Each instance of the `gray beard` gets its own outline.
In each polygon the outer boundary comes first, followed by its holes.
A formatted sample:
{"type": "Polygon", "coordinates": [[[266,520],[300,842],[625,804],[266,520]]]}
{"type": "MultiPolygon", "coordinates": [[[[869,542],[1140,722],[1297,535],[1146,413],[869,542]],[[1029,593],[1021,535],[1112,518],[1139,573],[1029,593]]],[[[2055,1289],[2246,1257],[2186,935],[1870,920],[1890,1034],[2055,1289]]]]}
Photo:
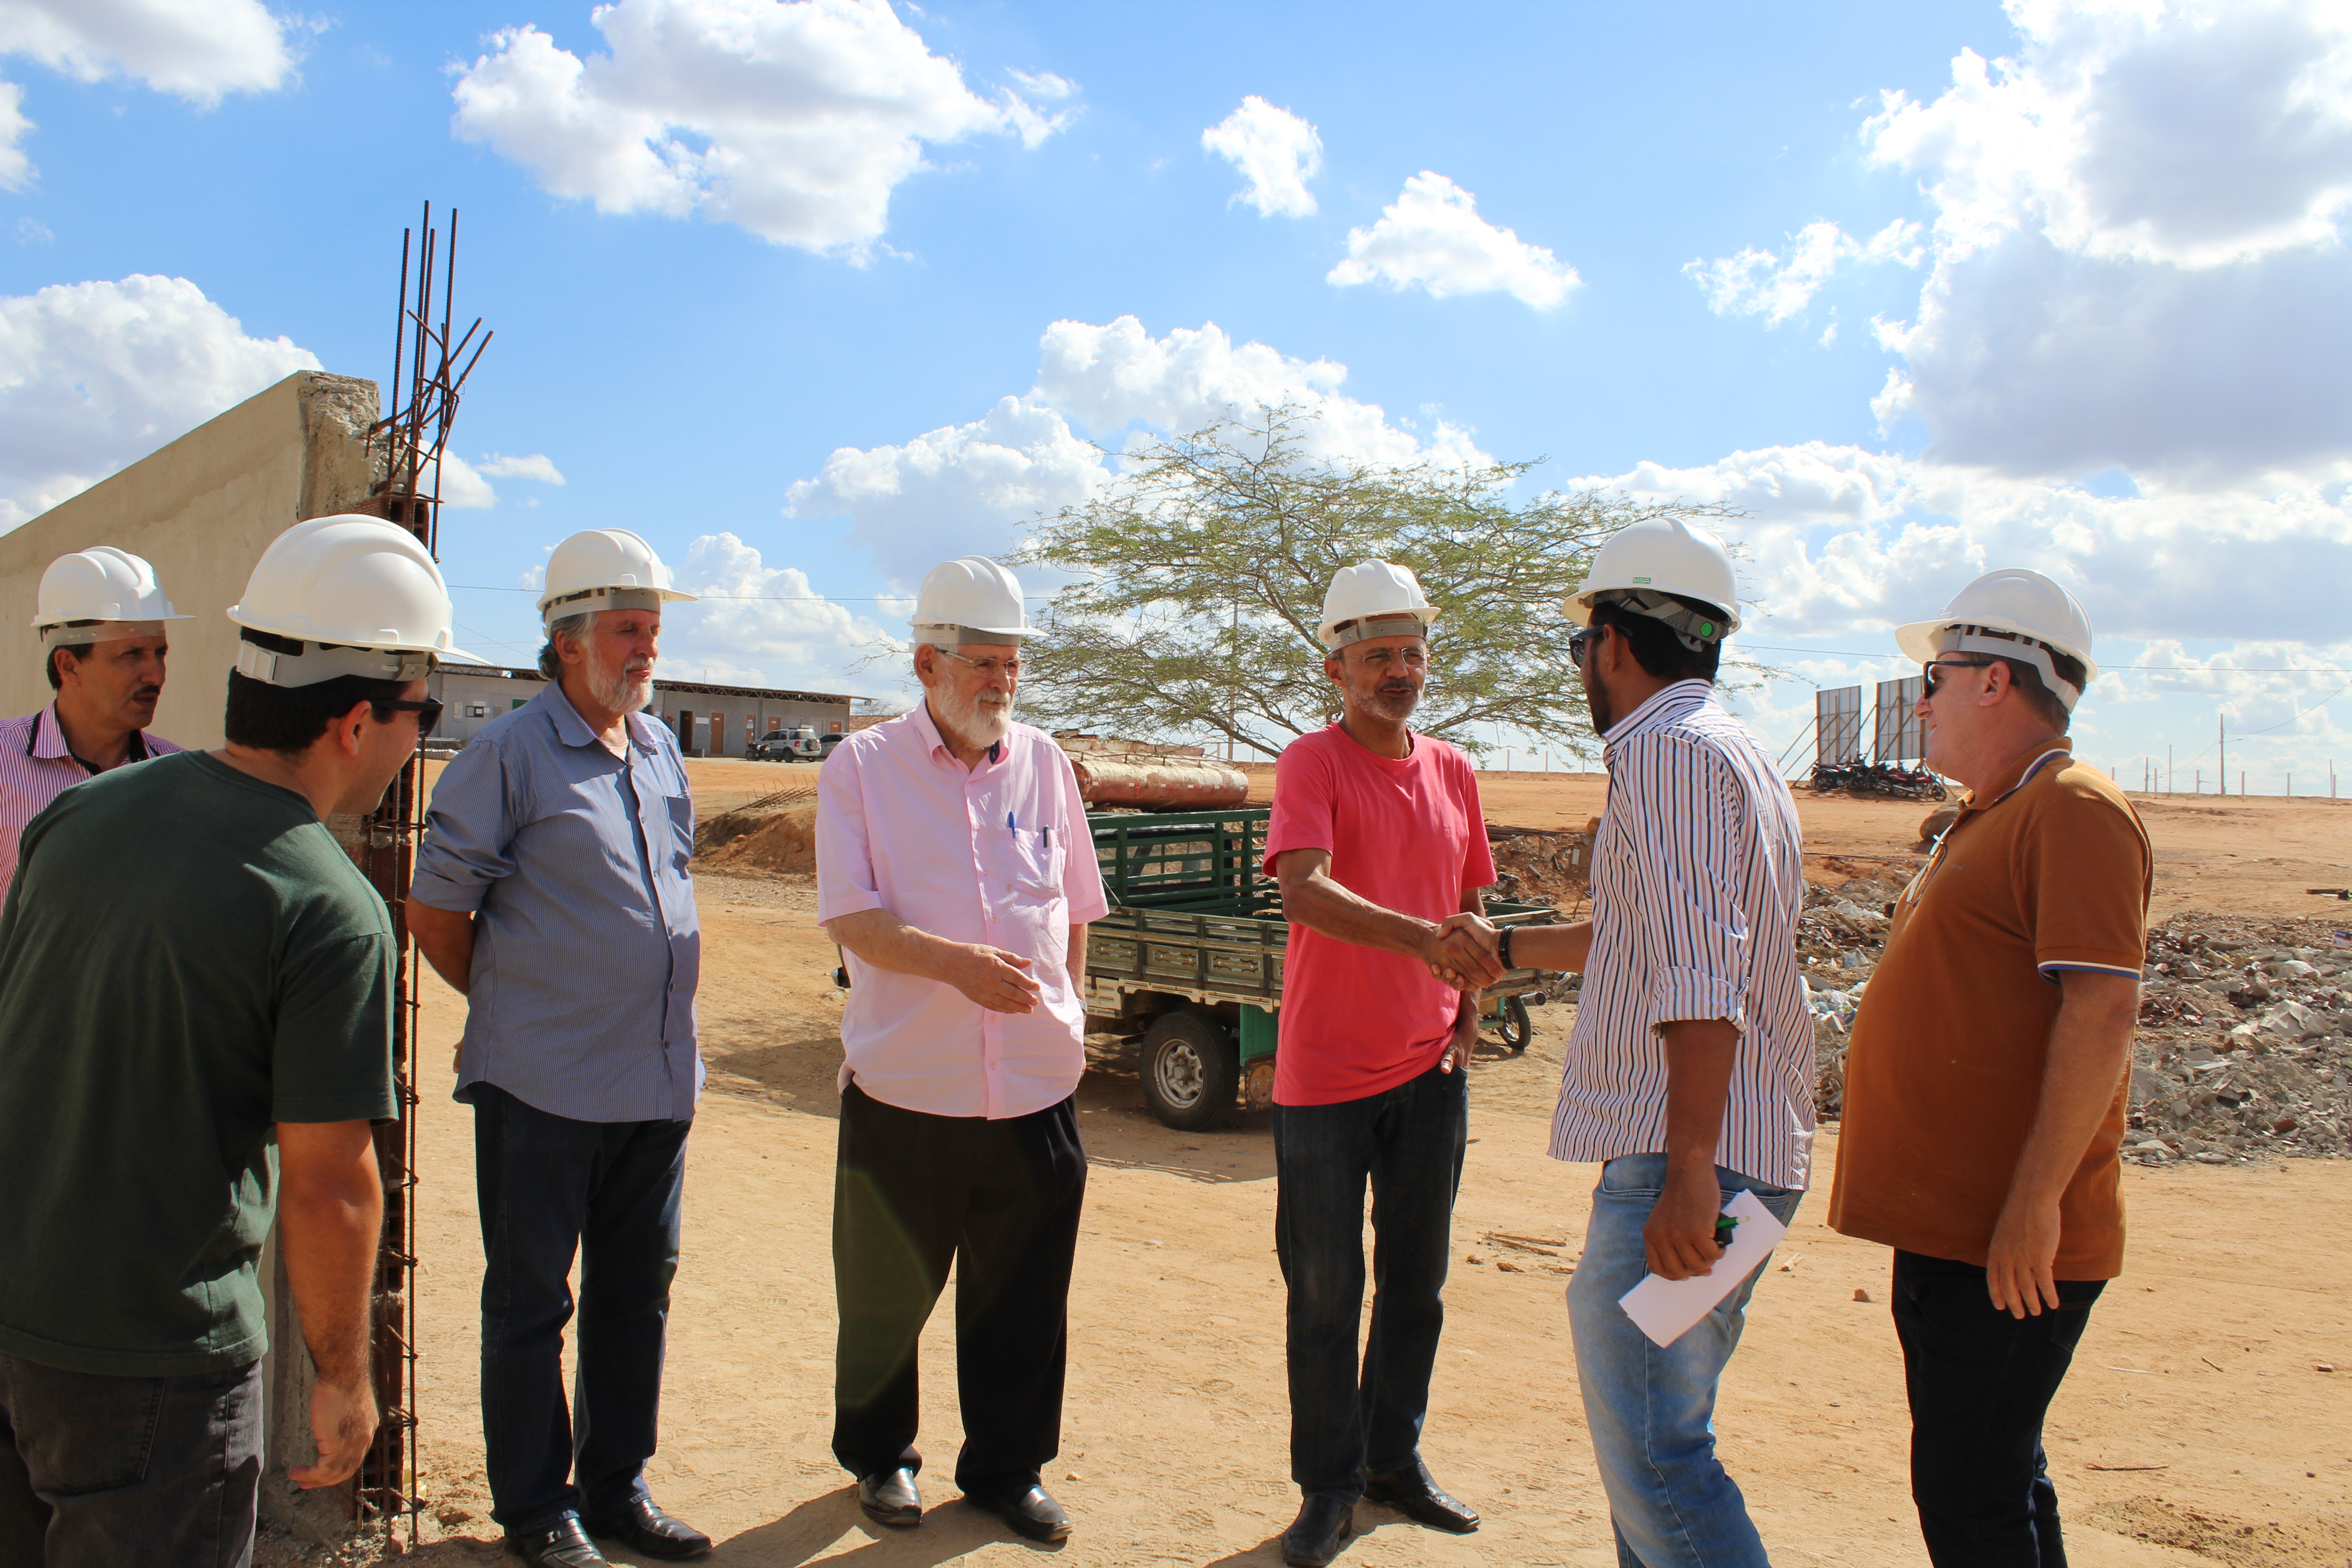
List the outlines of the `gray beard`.
{"type": "Polygon", "coordinates": [[[937,702],[940,718],[963,740],[973,744],[992,745],[1003,740],[1009,731],[1017,698],[1009,696],[999,705],[982,705],[977,694],[968,700],[961,700],[950,692],[940,695],[937,702]]]}
{"type": "Polygon", "coordinates": [[[650,671],[641,677],[631,678],[625,664],[609,670],[591,657],[587,675],[587,683],[591,696],[603,707],[609,710],[625,713],[641,710],[650,699],[652,681],[650,671]]]}

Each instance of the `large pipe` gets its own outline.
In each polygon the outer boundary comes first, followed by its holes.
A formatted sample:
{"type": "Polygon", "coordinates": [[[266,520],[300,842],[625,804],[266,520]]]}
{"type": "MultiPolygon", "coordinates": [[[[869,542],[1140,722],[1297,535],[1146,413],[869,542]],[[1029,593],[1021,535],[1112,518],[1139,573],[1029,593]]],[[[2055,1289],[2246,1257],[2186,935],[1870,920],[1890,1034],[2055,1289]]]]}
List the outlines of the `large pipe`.
{"type": "Polygon", "coordinates": [[[1245,804],[1249,787],[1248,775],[1238,769],[1203,759],[1087,754],[1070,757],[1085,800],[1090,806],[1124,806],[1152,810],[1205,807],[1238,807],[1245,804]]]}

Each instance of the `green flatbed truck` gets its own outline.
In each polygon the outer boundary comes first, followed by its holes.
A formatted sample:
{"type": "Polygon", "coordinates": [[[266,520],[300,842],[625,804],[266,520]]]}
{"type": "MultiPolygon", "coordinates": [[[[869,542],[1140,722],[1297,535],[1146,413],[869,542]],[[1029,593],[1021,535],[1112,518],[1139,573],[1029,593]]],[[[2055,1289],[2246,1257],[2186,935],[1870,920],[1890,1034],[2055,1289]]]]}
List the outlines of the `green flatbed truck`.
{"type": "MultiPolygon", "coordinates": [[[[1281,915],[1279,888],[1261,871],[1269,812],[1265,808],[1089,813],[1088,821],[1112,908],[1090,928],[1084,998],[1091,1029],[1141,1037],[1143,1096],[1152,1114],[1171,1128],[1195,1131],[1219,1127],[1241,1102],[1255,1109],[1270,1103],[1279,1028],[1284,957],[1289,927],[1281,915]]],[[[1497,1028],[1507,1047],[1523,1051],[1532,1035],[1528,997],[1543,994],[1551,976],[1518,968],[1485,992],[1485,1024],[1497,1028]]],[[[1552,907],[1489,899],[1487,917],[1502,924],[1548,923],[1559,918],[1552,907]]]]}

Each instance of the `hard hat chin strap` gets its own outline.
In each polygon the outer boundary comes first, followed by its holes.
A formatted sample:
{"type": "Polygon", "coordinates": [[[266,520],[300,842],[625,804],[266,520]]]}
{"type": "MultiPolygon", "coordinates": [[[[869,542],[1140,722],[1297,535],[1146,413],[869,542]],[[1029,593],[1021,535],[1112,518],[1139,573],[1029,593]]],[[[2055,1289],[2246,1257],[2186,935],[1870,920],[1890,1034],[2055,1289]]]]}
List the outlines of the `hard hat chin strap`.
{"type": "Polygon", "coordinates": [[[2081,699],[2082,689],[2058,677],[2049,650],[2050,646],[2026,636],[2006,630],[1973,625],[1954,625],[1944,627],[1937,635],[1938,652],[1976,652],[2029,663],[2038,669],[2047,689],[2055,695],[2070,714],[2081,699]]]}
{"type": "Polygon", "coordinates": [[[279,653],[248,641],[240,641],[236,664],[237,671],[253,679],[281,688],[300,688],[347,676],[406,683],[425,678],[434,667],[435,656],[423,651],[378,649],[302,642],[299,654],[279,653]]]}
{"type": "Polygon", "coordinates": [[[46,651],[61,647],[87,646],[100,641],[163,636],[163,626],[161,621],[96,621],[79,625],[57,624],[42,627],[39,634],[46,651]]]}
{"type": "Polygon", "coordinates": [[[1662,622],[1675,631],[1679,643],[1690,652],[1703,652],[1709,644],[1719,643],[1728,629],[1720,619],[1695,611],[1665,594],[1642,589],[1608,590],[1594,596],[1594,605],[1612,605],[1662,622]]]}

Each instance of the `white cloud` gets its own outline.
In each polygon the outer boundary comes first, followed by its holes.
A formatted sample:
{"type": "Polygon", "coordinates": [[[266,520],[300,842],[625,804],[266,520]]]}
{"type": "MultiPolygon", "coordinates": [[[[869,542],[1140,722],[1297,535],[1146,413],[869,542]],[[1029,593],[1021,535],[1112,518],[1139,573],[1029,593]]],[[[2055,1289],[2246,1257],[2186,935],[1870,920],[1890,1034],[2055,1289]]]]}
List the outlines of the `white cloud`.
{"type": "MultiPolygon", "coordinates": [[[[121,75],[207,108],[227,92],[272,90],[283,85],[294,70],[294,56],[286,37],[289,21],[270,15],[258,0],[0,0],[0,56],[19,55],[86,83],[121,75]]],[[[20,142],[36,126],[23,112],[23,88],[0,80],[0,189],[21,192],[31,187],[37,173],[20,142]]]]}
{"type": "MultiPolygon", "coordinates": [[[[888,640],[902,639],[910,605],[878,605],[879,618],[818,595],[799,569],[765,566],[760,551],[729,531],[696,537],[677,572],[680,585],[704,597],[697,604],[674,605],[665,616],[662,664],[677,678],[789,689],[841,692],[845,671],[888,640]]],[[[895,685],[895,671],[848,683],[859,692],[895,685]]]]}
{"type": "Polygon", "coordinates": [[[1713,313],[1761,315],[1769,328],[1802,312],[1843,262],[1891,260],[1916,268],[1925,257],[1919,224],[1898,219],[1889,224],[1866,243],[1855,241],[1832,221],[1815,221],[1792,236],[1783,254],[1749,247],[1732,257],[1687,263],[1682,270],[1699,286],[1713,313]]]}
{"type": "Polygon", "coordinates": [[[1276,107],[1254,93],[1222,121],[1202,132],[1202,144],[1206,150],[1231,162],[1243,176],[1245,184],[1230,200],[1250,204],[1263,216],[1305,216],[1316,213],[1318,205],[1306,183],[1322,171],[1323,145],[1315,126],[1288,110],[1276,107]]]}
{"type": "Polygon", "coordinates": [[[446,452],[437,466],[427,464],[423,470],[423,489],[436,493],[443,507],[460,510],[482,510],[497,506],[499,497],[481,471],[453,452],[446,452]]]}
{"type": "Polygon", "coordinates": [[[2098,495],[2079,487],[1817,442],[1736,453],[1704,468],[1672,469],[1652,464],[1575,483],[1623,489],[1640,498],[1725,502],[1749,514],[1729,530],[1750,552],[1741,567],[1743,591],[1756,603],[1749,637],[1829,636],[1882,640],[1887,627],[1937,610],[1965,581],[1997,565],[2031,565],[2069,584],[2084,602],[2101,637],[2220,639],[2263,636],[2279,627],[2333,625],[2345,582],[2352,582],[2352,514],[2313,491],[2215,491],[2153,486],[2140,495],[2098,495]]]}
{"type": "Polygon", "coordinates": [[[1042,334],[1037,381],[1026,395],[1004,397],[982,419],[930,431],[901,444],[835,450],[817,476],[791,487],[786,511],[799,517],[843,515],[894,582],[910,584],[940,559],[972,551],[996,554],[1016,543],[1022,523],[1087,499],[1118,476],[1100,450],[1076,434],[1082,428],[1109,445],[1202,427],[1233,413],[1293,405],[1320,416],[1303,432],[1311,455],[1386,464],[1490,461],[1465,431],[1439,420],[1425,434],[1391,423],[1382,409],[1340,393],[1347,368],[1333,362],[1290,359],[1263,342],[1236,343],[1213,322],[1153,338],[1136,318],[1127,315],[1104,325],[1056,321],[1042,334]]]}
{"type": "Polygon", "coordinates": [[[30,295],[0,299],[0,530],[16,526],[295,371],[320,368],[315,356],[284,338],[255,339],[191,281],[173,278],[134,276],[120,280],[51,286],[30,295]]]}
{"type": "Polygon", "coordinates": [[[1006,72],[1024,91],[1031,97],[1045,100],[1059,100],[1076,96],[1080,89],[1077,84],[1053,72],[1030,72],[1013,68],[1006,72]]]}
{"type": "Polygon", "coordinates": [[[1522,241],[1512,229],[1499,228],[1477,216],[1475,196],[1442,174],[1425,171],[1408,179],[1397,199],[1372,226],[1349,230],[1347,257],[1326,276],[1328,282],[1340,288],[1379,281],[1397,290],[1419,285],[1435,298],[1475,292],[1506,291],[1538,310],[1557,308],[1581,281],[1574,268],[1560,263],[1550,249],[1522,241]]]}
{"type": "Polygon", "coordinates": [[[121,74],[154,89],[209,107],[227,92],[273,90],[284,85],[295,68],[294,53],[287,39],[289,19],[272,15],[258,0],[0,0],[0,54],[22,55],[83,82],[96,82],[121,74]]]}
{"type": "Polygon", "coordinates": [[[22,111],[23,88],[0,80],[0,189],[20,192],[29,189],[34,180],[34,170],[28,156],[17,143],[36,127],[22,111]]]}
{"type": "Polygon", "coordinates": [[[485,475],[522,479],[559,487],[566,485],[566,479],[546,455],[509,456],[488,453],[478,465],[479,471],[485,475]]]}
{"type": "Polygon", "coordinates": [[[2120,4],[2111,0],[2013,0],[2009,11],[2025,43],[2019,58],[1990,62],[1966,49],[1953,62],[1953,88],[1928,103],[1892,90],[1863,131],[1868,156],[1878,163],[1924,171],[1943,254],[1958,258],[2016,231],[2042,232],[2060,250],[2084,257],[2210,268],[2333,242],[2352,199],[2352,13],[2336,0],[2193,0],[2171,4],[2120,4]]]}
{"type": "Polygon", "coordinates": [[[993,103],[972,93],[956,63],[934,54],[883,0],[619,0],[591,14],[611,49],[581,58],[529,25],[494,34],[489,50],[457,74],[454,131],[522,164],[554,195],[591,200],[602,213],[701,214],[740,226],[772,242],[866,261],[885,230],[892,191],[924,165],[923,148],[985,132],[1014,134],[1031,147],[1062,126],[1075,110],[1046,117],[1009,89],[993,103]]]}
{"type": "MultiPolygon", "coordinates": [[[[1868,161],[1916,173],[1933,222],[1927,243],[1934,260],[1910,321],[1873,321],[1880,346],[1901,359],[1872,404],[1883,427],[1916,416],[1936,460],[2053,479],[2113,468],[2221,492],[2320,487],[2352,473],[2352,311],[2347,311],[2342,224],[2352,205],[2352,12],[2336,0],[2011,0],[2015,58],[1956,57],[1950,89],[1925,102],[1891,91],[1860,129],[1868,161]]],[[[1754,249],[1692,270],[1717,310],[1754,312],[1772,325],[1798,312],[1847,258],[1850,242],[1833,225],[1813,224],[1782,257],[1754,249]]]]}

